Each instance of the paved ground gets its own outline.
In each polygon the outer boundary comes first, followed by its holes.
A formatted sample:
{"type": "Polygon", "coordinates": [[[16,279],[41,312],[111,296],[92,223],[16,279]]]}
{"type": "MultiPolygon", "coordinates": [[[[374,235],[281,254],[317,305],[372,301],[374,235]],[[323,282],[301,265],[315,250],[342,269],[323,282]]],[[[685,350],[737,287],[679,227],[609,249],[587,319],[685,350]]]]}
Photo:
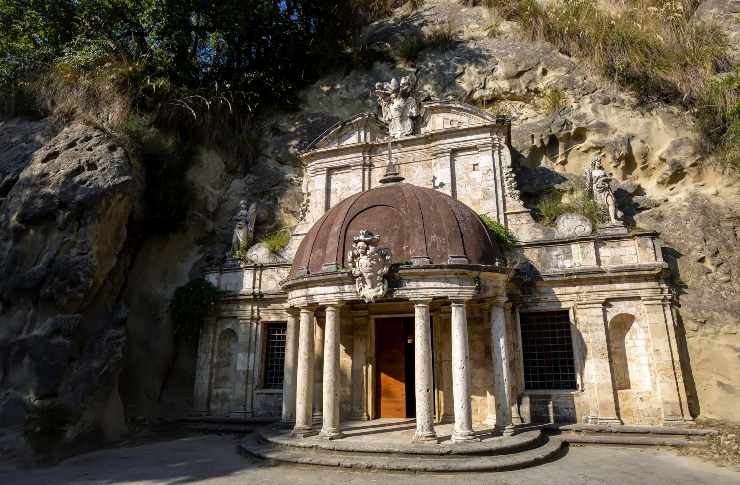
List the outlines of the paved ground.
{"type": "Polygon", "coordinates": [[[211,485],[226,484],[319,484],[323,485],[356,484],[453,484],[542,485],[564,484],[573,485],[630,484],[711,485],[740,484],[740,473],[708,464],[695,458],[678,456],[669,451],[644,448],[618,448],[603,446],[571,447],[565,456],[556,461],[529,469],[501,473],[458,475],[379,473],[287,465],[272,465],[244,457],[236,453],[237,440],[231,436],[199,435],[129,448],[107,449],[73,458],[51,468],[29,471],[0,471],[0,485],[107,484],[175,484],[199,482],[211,485]]]}

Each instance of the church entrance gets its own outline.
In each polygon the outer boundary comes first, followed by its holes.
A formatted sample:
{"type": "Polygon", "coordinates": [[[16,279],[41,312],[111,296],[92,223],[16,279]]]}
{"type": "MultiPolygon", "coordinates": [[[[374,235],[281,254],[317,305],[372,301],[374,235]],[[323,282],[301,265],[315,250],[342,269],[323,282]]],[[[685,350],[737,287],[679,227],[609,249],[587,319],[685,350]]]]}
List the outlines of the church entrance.
{"type": "Polygon", "coordinates": [[[376,406],[380,418],[415,418],[414,363],[414,317],[394,317],[392,318],[379,318],[375,320],[376,327],[375,334],[376,347],[375,351],[377,370],[376,380],[378,388],[375,394],[377,398],[376,406]]]}

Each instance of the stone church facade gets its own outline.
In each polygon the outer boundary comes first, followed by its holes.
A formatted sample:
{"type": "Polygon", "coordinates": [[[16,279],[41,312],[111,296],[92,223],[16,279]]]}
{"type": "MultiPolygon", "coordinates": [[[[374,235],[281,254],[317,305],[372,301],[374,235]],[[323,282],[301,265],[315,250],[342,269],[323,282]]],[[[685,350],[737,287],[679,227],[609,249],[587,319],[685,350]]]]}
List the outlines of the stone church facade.
{"type": "MultiPolygon", "coordinates": [[[[320,433],[329,438],[341,437],[341,421],[386,418],[416,418],[416,440],[435,439],[434,424],[454,421],[453,441],[471,440],[473,427],[486,425],[509,435],[519,423],[574,423],[673,424],[690,422],[677,333],[677,316],[657,233],[627,230],[605,206],[606,223],[592,229],[588,221],[571,214],[560,218],[556,232],[536,224],[520,199],[510,149],[510,121],[461,104],[419,101],[412,77],[377,86],[382,114],[361,114],[332,126],[301,154],[305,165],[303,217],[281,258],[249,265],[228,260],[206,277],[226,293],[201,332],[193,409],[199,415],[278,419],[293,426],[297,437],[320,433]],[[506,227],[519,239],[514,249],[504,251],[480,218],[481,214],[506,227]]],[[[594,183],[595,196],[609,204],[608,178],[594,183]]],[[[588,178],[607,174],[596,159],[588,178]]]]}

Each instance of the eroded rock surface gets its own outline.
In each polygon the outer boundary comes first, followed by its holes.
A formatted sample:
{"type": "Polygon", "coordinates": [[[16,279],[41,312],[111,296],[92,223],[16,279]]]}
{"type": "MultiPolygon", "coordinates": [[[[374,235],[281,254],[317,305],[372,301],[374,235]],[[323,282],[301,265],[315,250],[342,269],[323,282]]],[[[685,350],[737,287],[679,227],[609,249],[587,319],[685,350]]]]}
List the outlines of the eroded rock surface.
{"type": "MultiPolygon", "coordinates": [[[[122,429],[123,415],[120,403],[114,402],[117,377],[122,367],[126,340],[124,326],[126,312],[117,299],[125,277],[127,225],[141,186],[123,148],[115,143],[103,132],[75,122],[37,150],[42,139],[15,146],[14,165],[18,171],[5,179],[15,181],[0,204],[0,303],[0,421],[12,426],[22,424],[26,414],[49,408],[65,410],[64,437],[56,437],[63,442],[75,443],[78,437],[116,434],[122,429]],[[117,415],[110,415],[109,409],[118,409],[117,415]]],[[[18,126],[32,132],[47,133],[43,125],[33,122],[18,126]]]]}

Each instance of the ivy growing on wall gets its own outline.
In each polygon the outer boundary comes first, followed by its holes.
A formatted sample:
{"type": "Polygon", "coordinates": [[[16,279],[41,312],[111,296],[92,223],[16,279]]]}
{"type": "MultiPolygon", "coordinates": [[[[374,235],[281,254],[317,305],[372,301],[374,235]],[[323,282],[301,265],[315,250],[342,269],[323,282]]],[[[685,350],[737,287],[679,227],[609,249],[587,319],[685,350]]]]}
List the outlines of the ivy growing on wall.
{"type": "Polygon", "coordinates": [[[489,216],[485,214],[480,215],[481,220],[487,229],[492,240],[499,244],[502,249],[506,251],[514,248],[517,242],[516,237],[511,233],[507,227],[494,220],[489,216]]]}
{"type": "Polygon", "coordinates": [[[201,328],[212,307],[223,292],[203,278],[198,278],[176,289],[169,307],[173,325],[174,338],[189,341],[197,341],[201,328]]]}

